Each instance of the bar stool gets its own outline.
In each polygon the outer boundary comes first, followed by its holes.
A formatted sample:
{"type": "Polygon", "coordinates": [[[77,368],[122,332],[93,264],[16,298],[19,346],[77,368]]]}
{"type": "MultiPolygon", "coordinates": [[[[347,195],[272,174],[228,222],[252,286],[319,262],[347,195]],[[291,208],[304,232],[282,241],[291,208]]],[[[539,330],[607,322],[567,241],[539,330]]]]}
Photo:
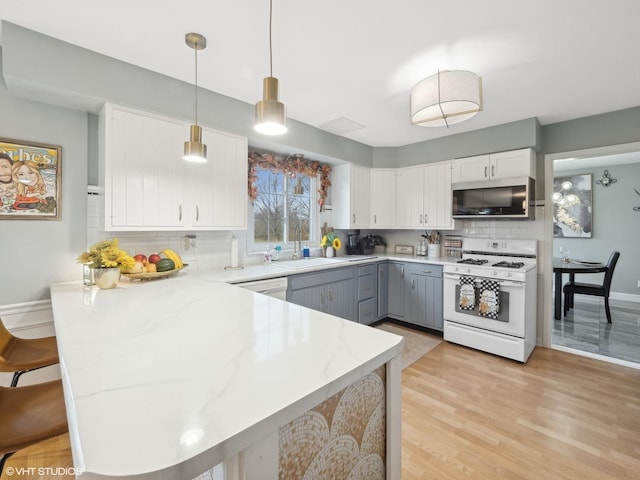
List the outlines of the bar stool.
{"type": "Polygon", "coordinates": [[[0,318],[0,372],[14,372],[11,384],[11,388],[17,385],[20,376],[24,373],[44,367],[56,364],[59,360],[56,339],[54,336],[41,338],[29,339],[19,338],[12,335],[6,328],[0,318]]]}
{"type": "Polygon", "coordinates": [[[39,442],[68,432],[68,427],[61,379],[32,385],[19,387],[0,387],[0,476],[6,459],[19,450],[39,442]]]}
{"type": "MultiPolygon", "coordinates": [[[[5,466],[6,469],[12,468],[14,472],[37,471],[39,480],[75,480],[76,476],[74,474],[69,434],[67,433],[40,442],[20,450],[7,459],[5,466]],[[48,468],[42,472],[42,467],[48,468]]],[[[0,480],[9,480],[9,475],[0,476],[0,480]]]]}

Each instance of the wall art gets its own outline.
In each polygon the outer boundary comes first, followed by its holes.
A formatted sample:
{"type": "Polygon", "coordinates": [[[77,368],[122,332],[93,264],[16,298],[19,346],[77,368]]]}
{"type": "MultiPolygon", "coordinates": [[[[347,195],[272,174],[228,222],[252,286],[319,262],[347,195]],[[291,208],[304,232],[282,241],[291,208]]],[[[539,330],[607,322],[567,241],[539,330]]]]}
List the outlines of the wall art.
{"type": "Polygon", "coordinates": [[[0,138],[0,220],[14,219],[25,220],[60,220],[61,216],[61,146],[0,138]]]}

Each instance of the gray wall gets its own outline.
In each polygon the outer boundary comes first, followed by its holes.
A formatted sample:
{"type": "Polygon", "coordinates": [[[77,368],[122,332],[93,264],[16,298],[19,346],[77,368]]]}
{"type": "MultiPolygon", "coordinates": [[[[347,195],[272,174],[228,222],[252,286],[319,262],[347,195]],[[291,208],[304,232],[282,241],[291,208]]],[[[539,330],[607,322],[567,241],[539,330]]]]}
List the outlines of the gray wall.
{"type": "MultiPolygon", "coordinates": [[[[607,188],[594,182],[602,177],[604,167],[575,170],[562,170],[554,175],[563,176],[586,174],[592,174],[592,238],[554,238],[553,246],[554,256],[559,256],[560,246],[568,247],[571,258],[606,262],[612,251],[620,251],[621,255],[612,280],[612,291],[637,295],[639,291],[637,283],[640,279],[640,253],[637,240],[640,239],[640,212],[634,212],[632,207],[640,205],[640,198],[632,189],[640,189],[640,163],[634,164],[607,166],[608,171],[618,181],[607,188]]],[[[602,276],[591,275],[578,276],[578,281],[596,283],[602,281],[602,276]]]]}
{"type": "MultiPolygon", "coordinates": [[[[4,81],[0,76],[0,138],[33,141],[62,146],[62,217],[60,221],[46,220],[22,220],[0,219],[0,250],[3,254],[0,276],[0,305],[32,301],[49,298],[49,283],[81,279],[81,271],[74,258],[86,247],[86,206],[88,122],[86,113],[23,99],[9,95],[4,81]]],[[[0,48],[0,60],[3,53],[0,48]]]]}

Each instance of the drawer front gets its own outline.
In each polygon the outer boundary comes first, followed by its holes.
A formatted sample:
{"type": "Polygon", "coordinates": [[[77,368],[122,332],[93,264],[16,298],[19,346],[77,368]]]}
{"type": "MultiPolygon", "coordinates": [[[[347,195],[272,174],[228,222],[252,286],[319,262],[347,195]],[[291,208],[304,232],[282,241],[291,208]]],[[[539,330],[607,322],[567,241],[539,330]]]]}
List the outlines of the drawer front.
{"type": "Polygon", "coordinates": [[[358,278],[358,300],[363,300],[374,297],[376,292],[376,276],[372,274],[364,276],[358,278]]]}
{"type": "Polygon", "coordinates": [[[360,276],[371,275],[375,273],[376,273],[376,267],[375,263],[370,265],[366,265],[362,266],[359,267],[358,275],[360,276]]]}
{"type": "Polygon", "coordinates": [[[375,299],[371,298],[370,299],[359,302],[358,307],[358,322],[362,324],[368,325],[372,323],[377,320],[375,304],[376,306],[375,299]]]}

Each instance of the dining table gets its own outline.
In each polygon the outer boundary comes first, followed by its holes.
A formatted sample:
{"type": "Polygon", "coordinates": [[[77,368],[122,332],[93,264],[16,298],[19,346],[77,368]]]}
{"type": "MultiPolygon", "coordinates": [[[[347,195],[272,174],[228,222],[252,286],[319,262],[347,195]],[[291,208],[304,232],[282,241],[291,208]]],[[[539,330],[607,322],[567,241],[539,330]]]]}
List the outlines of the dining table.
{"type": "Polygon", "coordinates": [[[584,274],[601,273],[607,270],[607,265],[600,262],[581,260],[565,260],[561,258],[555,257],[552,260],[553,271],[555,276],[554,281],[554,317],[557,321],[561,319],[562,297],[562,280],[563,274],[569,274],[571,283],[575,281],[575,274],[584,274]]]}

